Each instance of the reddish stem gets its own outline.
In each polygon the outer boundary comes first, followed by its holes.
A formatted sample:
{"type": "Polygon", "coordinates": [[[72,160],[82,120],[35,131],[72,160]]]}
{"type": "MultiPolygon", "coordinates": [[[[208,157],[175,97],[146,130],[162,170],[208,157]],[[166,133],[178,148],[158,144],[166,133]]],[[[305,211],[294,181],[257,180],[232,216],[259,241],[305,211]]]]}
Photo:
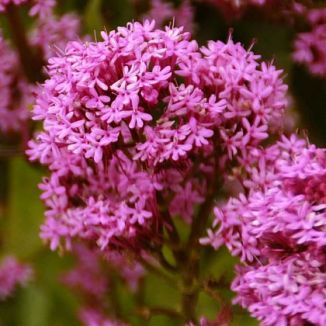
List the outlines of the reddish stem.
{"type": "Polygon", "coordinates": [[[28,80],[33,83],[39,81],[43,80],[42,71],[43,60],[36,55],[30,45],[27,38],[26,34],[26,30],[22,23],[21,18],[16,6],[10,3],[7,7],[7,16],[12,36],[12,38],[17,50],[23,70],[28,80]]]}

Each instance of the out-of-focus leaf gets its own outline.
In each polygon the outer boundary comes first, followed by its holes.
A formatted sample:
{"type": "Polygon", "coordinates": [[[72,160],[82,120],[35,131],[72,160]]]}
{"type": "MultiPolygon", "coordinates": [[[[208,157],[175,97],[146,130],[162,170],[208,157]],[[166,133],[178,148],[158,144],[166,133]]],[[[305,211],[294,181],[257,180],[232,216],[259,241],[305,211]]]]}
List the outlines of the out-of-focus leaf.
{"type": "Polygon", "coordinates": [[[0,304],[0,326],[8,326],[6,325],[14,326],[18,325],[18,319],[20,316],[19,312],[17,312],[17,307],[18,299],[20,295],[20,291],[15,291],[14,295],[2,301],[1,299],[0,304]]]}
{"type": "Polygon", "coordinates": [[[102,1],[101,11],[107,25],[113,28],[124,25],[128,22],[134,20],[141,20],[139,16],[135,16],[134,9],[132,3],[132,1],[128,0],[120,0],[118,1],[102,1]]]}
{"type": "Polygon", "coordinates": [[[152,317],[149,323],[149,326],[168,326],[166,325],[173,326],[178,326],[183,324],[180,322],[175,321],[170,318],[161,315],[157,315],[152,317]]]}
{"type": "Polygon", "coordinates": [[[31,166],[22,158],[14,158],[10,163],[10,177],[9,200],[9,206],[7,220],[5,224],[5,228],[3,243],[5,251],[13,253],[20,257],[26,258],[32,256],[36,251],[42,247],[42,243],[39,237],[39,228],[43,218],[43,206],[39,198],[40,193],[37,186],[41,179],[41,172],[31,166]]]}
{"type": "Polygon", "coordinates": [[[45,291],[48,298],[50,297],[48,311],[48,321],[45,325],[65,325],[74,326],[79,324],[76,322],[77,306],[78,296],[73,295],[72,293],[61,281],[64,272],[71,267],[72,263],[68,255],[61,257],[56,253],[51,252],[46,247],[43,253],[38,256],[34,265],[37,272],[35,279],[36,284],[45,291]]]}
{"type": "MultiPolygon", "coordinates": [[[[34,269],[34,276],[32,281],[24,288],[20,290],[19,300],[16,304],[16,309],[19,312],[17,326],[62,326],[75,326],[79,325],[76,320],[77,310],[77,303],[78,297],[73,295],[70,290],[66,288],[60,280],[67,267],[71,265],[69,257],[60,257],[55,253],[49,252],[46,248],[44,251],[40,251],[31,263],[34,269]]],[[[10,323],[8,326],[12,326],[10,323]]]]}
{"type": "Polygon", "coordinates": [[[262,55],[263,60],[270,60],[274,59],[274,64],[279,68],[288,69],[292,63],[290,55],[291,51],[291,47],[292,31],[280,24],[253,19],[250,17],[246,18],[248,19],[235,23],[233,37],[236,41],[240,41],[247,47],[251,45],[253,41],[255,42],[253,51],[262,55]]]}
{"type": "Polygon", "coordinates": [[[259,324],[260,323],[256,320],[245,314],[241,315],[235,315],[232,321],[231,326],[258,326],[259,324]]]}
{"type": "Polygon", "coordinates": [[[218,302],[214,301],[211,297],[202,292],[201,292],[199,296],[199,298],[197,307],[198,313],[200,316],[204,316],[208,318],[210,320],[214,320],[216,316],[216,315],[220,308],[218,302]]]}
{"type": "Polygon", "coordinates": [[[202,267],[203,277],[213,277],[216,279],[220,279],[221,277],[226,278],[227,281],[231,281],[233,278],[233,274],[234,266],[239,260],[231,255],[225,247],[223,247],[216,251],[208,247],[205,247],[206,251],[206,255],[202,260],[202,267]]]}
{"type": "Polygon", "coordinates": [[[48,295],[43,288],[41,288],[35,285],[29,285],[23,292],[20,304],[20,315],[19,325],[26,326],[41,326],[48,325],[49,306],[51,298],[48,295]]]}
{"type": "MultiPolygon", "coordinates": [[[[174,289],[171,285],[167,285],[165,281],[153,275],[149,275],[146,280],[146,284],[145,303],[150,307],[159,306],[176,310],[180,309],[179,305],[180,301],[179,293],[176,285],[174,289]]],[[[179,321],[169,318],[165,316],[153,316],[150,321],[149,325],[157,326],[172,325],[170,326],[179,325],[183,325],[179,321]]]]}
{"type": "Polygon", "coordinates": [[[86,30],[91,34],[95,33],[94,32],[103,30],[105,26],[105,22],[103,20],[101,12],[101,5],[102,1],[100,0],[92,0],[90,1],[89,1],[85,9],[84,18],[85,16],[86,30]]]}

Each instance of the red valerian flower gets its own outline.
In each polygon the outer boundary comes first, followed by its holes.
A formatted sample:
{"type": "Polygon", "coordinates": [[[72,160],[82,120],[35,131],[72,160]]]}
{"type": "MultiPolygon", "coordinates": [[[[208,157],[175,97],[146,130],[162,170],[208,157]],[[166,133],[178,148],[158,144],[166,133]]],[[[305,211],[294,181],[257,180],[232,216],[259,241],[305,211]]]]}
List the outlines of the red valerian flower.
{"type": "Polygon", "coordinates": [[[42,238],[50,242],[52,250],[63,244],[69,248],[74,240],[80,238],[87,242],[96,243],[103,250],[109,247],[142,246],[143,241],[138,240],[158,237],[158,224],[164,223],[163,212],[169,212],[173,218],[180,216],[190,223],[193,218],[195,206],[203,202],[213,175],[231,172],[224,162],[242,165],[243,157],[248,155],[275,130],[275,121],[281,117],[286,103],[286,88],[280,77],[281,71],[266,63],[259,63],[257,55],[229,39],[227,43],[210,41],[207,47],[200,47],[182,28],[155,29],[155,21],[146,21],[142,24],[135,21],[108,33],[102,32],[103,42],[70,42],[62,53],[50,59],[48,69],[49,79],[40,87],[34,111],[34,119],[43,121],[43,128],[30,143],[29,157],[49,167],[51,175],[42,182],[43,198],[47,208],[46,219],[41,232],[42,238]]]}

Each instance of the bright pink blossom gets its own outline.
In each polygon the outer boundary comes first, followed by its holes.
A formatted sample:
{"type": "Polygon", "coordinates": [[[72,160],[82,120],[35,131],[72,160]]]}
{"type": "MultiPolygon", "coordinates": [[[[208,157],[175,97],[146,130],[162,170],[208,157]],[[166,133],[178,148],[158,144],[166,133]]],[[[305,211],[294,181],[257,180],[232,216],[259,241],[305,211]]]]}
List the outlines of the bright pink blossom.
{"type": "Polygon", "coordinates": [[[252,267],[252,266],[242,267],[238,266],[236,279],[233,281],[232,288],[238,295],[233,301],[248,309],[252,316],[260,320],[262,326],[289,325],[306,325],[307,323],[321,326],[326,324],[325,303],[326,299],[325,288],[326,284],[325,267],[325,263],[326,259],[325,254],[321,252],[317,255],[312,252],[306,252],[292,255],[284,259],[271,262],[270,264],[252,267]]]}

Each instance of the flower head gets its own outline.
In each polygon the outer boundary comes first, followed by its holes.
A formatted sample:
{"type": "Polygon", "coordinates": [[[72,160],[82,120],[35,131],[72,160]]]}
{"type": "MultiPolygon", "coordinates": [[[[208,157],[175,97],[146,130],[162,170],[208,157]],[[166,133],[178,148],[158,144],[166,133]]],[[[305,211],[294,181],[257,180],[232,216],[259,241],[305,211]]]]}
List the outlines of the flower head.
{"type": "Polygon", "coordinates": [[[241,163],[241,157],[260,144],[272,131],[275,120],[281,116],[286,103],[285,96],[286,88],[280,78],[280,72],[271,65],[257,62],[258,56],[229,39],[227,43],[210,41],[207,47],[199,48],[197,42],[180,28],[155,29],[155,22],[146,21],[142,24],[135,21],[108,33],[102,32],[103,42],[70,42],[60,56],[50,58],[48,68],[49,78],[40,89],[34,109],[34,120],[43,120],[43,129],[30,144],[29,155],[32,160],[38,160],[49,167],[51,174],[40,186],[43,192],[42,198],[47,206],[46,219],[41,232],[42,238],[50,241],[52,250],[64,242],[67,248],[75,238],[97,243],[100,248],[114,247],[141,246],[145,239],[157,236],[159,223],[165,223],[163,217],[167,212],[173,217],[180,216],[188,222],[192,220],[195,206],[203,201],[207,192],[208,180],[228,170],[222,162],[228,161],[241,163]]]}

